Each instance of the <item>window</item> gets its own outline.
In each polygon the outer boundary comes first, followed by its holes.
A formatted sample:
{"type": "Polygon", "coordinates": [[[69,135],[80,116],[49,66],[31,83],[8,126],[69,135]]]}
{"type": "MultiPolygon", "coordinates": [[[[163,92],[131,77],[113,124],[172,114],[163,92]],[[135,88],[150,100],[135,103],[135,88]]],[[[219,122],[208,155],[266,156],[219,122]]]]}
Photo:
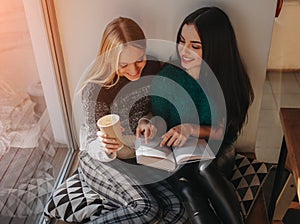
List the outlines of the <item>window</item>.
{"type": "Polygon", "coordinates": [[[49,45],[47,30],[45,24],[36,22],[41,20],[42,5],[40,0],[29,1],[15,0],[16,1],[6,0],[1,4],[0,55],[1,74],[0,89],[0,217],[1,223],[11,223],[17,221],[21,223],[40,223],[44,207],[51,192],[56,185],[64,176],[67,171],[76,147],[72,138],[68,115],[68,97],[65,93],[66,86],[63,84],[59,68],[54,65],[53,60],[56,56],[52,54],[53,46],[49,45]]]}

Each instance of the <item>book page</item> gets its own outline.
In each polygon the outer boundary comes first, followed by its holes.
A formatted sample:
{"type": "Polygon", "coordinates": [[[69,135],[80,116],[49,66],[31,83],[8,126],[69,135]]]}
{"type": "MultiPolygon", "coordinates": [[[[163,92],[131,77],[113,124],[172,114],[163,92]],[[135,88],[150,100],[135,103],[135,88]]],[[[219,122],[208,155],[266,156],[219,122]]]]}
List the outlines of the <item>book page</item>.
{"type": "Polygon", "coordinates": [[[160,138],[152,139],[147,143],[149,144],[145,144],[144,139],[140,138],[142,139],[137,140],[136,143],[136,153],[137,161],[138,163],[158,168],[168,170],[174,170],[176,166],[176,164],[174,156],[171,149],[167,147],[160,147],[159,145],[161,141],[161,139],[160,138]]]}
{"type": "Polygon", "coordinates": [[[153,157],[170,160],[170,161],[175,162],[174,157],[172,154],[172,150],[168,147],[164,146],[165,147],[160,147],[159,145],[162,139],[156,138],[149,140],[147,144],[145,142],[143,138],[141,138],[136,144],[136,154],[137,156],[140,155],[146,156],[153,157]]]}
{"type": "Polygon", "coordinates": [[[174,147],[173,150],[174,155],[178,164],[182,164],[184,163],[202,160],[206,160],[215,158],[215,156],[210,148],[204,139],[190,138],[185,144],[184,146],[180,147],[174,147]]]}

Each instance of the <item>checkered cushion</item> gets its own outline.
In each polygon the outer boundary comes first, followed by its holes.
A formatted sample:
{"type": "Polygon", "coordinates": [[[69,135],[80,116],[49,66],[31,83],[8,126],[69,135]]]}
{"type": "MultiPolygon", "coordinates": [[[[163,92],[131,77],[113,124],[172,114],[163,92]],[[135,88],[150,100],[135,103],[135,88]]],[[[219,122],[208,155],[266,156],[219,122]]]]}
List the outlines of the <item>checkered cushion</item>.
{"type": "Polygon", "coordinates": [[[262,185],[265,181],[270,170],[272,166],[272,164],[257,161],[257,160],[249,158],[239,154],[237,154],[235,160],[235,165],[233,170],[233,174],[231,178],[231,181],[236,191],[243,213],[247,217],[261,189],[262,185]]]}
{"type": "Polygon", "coordinates": [[[103,208],[103,201],[99,194],[90,189],[86,183],[82,178],[80,174],[82,172],[79,168],[74,174],[60,185],[53,193],[46,206],[44,210],[44,214],[47,221],[49,221],[54,218],[68,222],[75,222],[84,223],[92,220],[97,218],[100,213],[106,212],[103,208]]]}

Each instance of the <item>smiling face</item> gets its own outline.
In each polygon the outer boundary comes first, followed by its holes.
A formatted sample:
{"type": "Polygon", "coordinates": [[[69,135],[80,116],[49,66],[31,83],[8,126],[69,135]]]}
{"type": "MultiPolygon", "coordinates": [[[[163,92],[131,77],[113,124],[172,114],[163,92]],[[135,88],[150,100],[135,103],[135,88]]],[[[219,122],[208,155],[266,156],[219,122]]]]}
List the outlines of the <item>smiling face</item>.
{"type": "Polygon", "coordinates": [[[131,81],[135,81],[139,79],[146,64],[146,59],[145,50],[137,47],[131,46],[126,46],[122,51],[120,54],[118,67],[118,71],[117,72],[119,76],[123,76],[127,78],[127,79],[131,81]]]}
{"type": "Polygon", "coordinates": [[[178,45],[178,51],[180,58],[182,67],[186,69],[187,71],[188,72],[192,70],[196,69],[200,71],[200,68],[202,60],[202,47],[201,40],[193,24],[185,24],[182,28],[180,39],[178,45]]]}

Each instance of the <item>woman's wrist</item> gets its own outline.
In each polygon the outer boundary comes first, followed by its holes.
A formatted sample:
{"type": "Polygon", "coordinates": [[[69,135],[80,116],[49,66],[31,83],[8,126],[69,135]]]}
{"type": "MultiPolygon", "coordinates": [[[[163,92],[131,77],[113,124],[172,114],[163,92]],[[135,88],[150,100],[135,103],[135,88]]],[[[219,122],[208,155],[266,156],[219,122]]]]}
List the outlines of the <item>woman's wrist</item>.
{"type": "Polygon", "coordinates": [[[199,127],[195,125],[191,124],[191,136],[195,137],[199,137],[199,133],[198,135],[199,131],[199,127]]]}

